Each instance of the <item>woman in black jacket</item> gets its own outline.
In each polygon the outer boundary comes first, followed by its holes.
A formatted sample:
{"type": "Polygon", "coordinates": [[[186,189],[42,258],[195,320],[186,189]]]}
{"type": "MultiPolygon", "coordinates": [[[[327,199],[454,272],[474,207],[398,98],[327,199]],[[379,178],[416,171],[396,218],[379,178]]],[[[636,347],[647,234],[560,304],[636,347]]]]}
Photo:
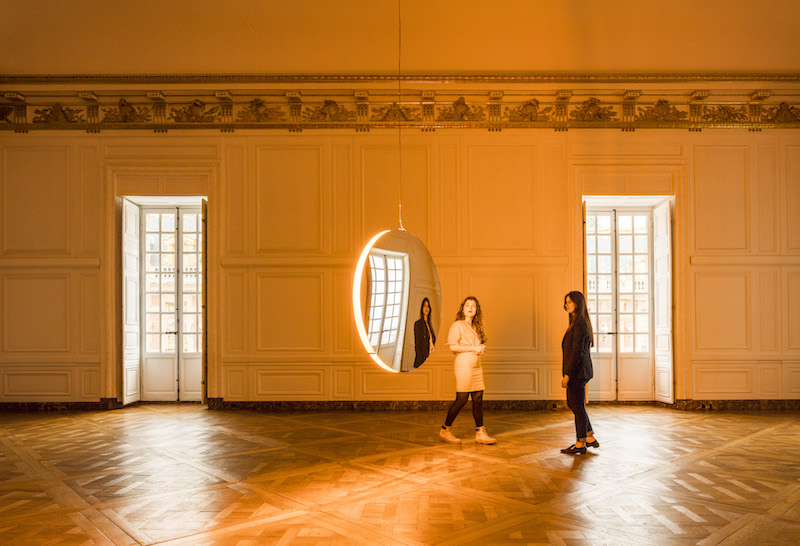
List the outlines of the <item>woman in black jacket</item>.
{"type": "Polygon", "coordinates": [[[433,351],[436,339],[435,333],[430,323],[431,306],[427,297],[422,300],[420,312],[420,319],[416,321],[414,325],[415,347],[415,357],[414,368],[418,368],[421,364],[425,362],[432,351],[433,351]]]}
{"type": "Polygon", "coordinates": [[[562,453],[573,454],[586,454],[587,446],[594,447],[599,447],[599,442],[595,439],[585,406],[586,383],[593,377],[593,369],[590,354],[590,348],[593,344],[593,332],[584,295],[578,291],[572,291],[565,296],[564,307],[569,315],[569,325],[562,341],[562,387],[566,388],[567,404],[574,414],[577,440],[574,444],[567,448],[561,450],[562,453]]]}

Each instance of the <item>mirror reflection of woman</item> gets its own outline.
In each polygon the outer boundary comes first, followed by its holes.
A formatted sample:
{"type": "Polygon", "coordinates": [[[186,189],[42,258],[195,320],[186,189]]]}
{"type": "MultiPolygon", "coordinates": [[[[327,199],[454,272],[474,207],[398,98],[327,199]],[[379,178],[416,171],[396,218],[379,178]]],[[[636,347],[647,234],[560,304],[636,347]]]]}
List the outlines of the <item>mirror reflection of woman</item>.
{"type": "Polygon", "coordinates": [[[422,300],[420,312],[420,319],[415,322],[414,326],[415,348],[415,355],[414,368],[418,368],[428,357],[434,349],[436,338],[435,333],[430,323],[431,308],[429,299],[427,297],[422,300]]]}
{"type": "Polygon", "coordinates": [[[569,316],[569,325],[562,341],[562,387],[566,389],[567,404],[574,414],[577,441],[569,447],[561,450],[562,453],[573,454],[585,454],[588,447],[599,447],[599,442],[595,439],[586,409],[586,385],[593,376],[593,368],[589,350],[593,343],[593,332],[584,295],[578,291],[571,291],[564,298],[564,308],[569,316]]]}
{"type": "Polygon", "coordinates": [[[463,301],[448,334],[447,344],[455,355],[454,368],[456,383],[456,398],[450,407],[444,424],[439,432],[440,438],[446,442],[456,444],[462,441],[451,432],[451,427],[456,417],[471,395],[472,399],[472,410],[476,428],[475,442],[483,444],[493,444],[497,441],[487,434],[483,421],[482,395],[485,388],[480,356],[486,351],[486,336],[483,329],[483,317],[478,299],[470,296],[463,301]]]}

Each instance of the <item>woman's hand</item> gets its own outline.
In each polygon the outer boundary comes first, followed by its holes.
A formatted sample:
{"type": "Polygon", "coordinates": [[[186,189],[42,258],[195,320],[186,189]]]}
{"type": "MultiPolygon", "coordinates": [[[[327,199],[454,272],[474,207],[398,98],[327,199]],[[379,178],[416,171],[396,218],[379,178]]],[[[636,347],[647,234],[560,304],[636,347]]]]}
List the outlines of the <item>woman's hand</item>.
{"type": "Polygon", "coordinates": [[[568,375],[564,375],[562,378],[561,384],[562,388],[567,388],[569,380],[569,376],[568,375]]]}
{"type": "Polygon", "coordinates": [[[485,353],[486,348],[485,344],[482,344],[478,346],[477,345],[474,351],[476,355],[481,355],[485,353]]]}

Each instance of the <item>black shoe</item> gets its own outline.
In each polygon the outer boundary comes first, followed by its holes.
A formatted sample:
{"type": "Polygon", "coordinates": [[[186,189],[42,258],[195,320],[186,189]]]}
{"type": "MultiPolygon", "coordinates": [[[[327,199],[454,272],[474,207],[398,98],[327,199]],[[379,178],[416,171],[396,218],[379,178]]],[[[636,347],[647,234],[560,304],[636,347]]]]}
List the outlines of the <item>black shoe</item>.
{"type": "Polygon", "coordinates": [[[564,449],[561,449],[561,452],[567,454],[576,454],[574,455],[582,454],[586,454],[587,452],[587,448],[585,447],[576,447],[574,444],[569,447],[564,449]]]}
{"type": "Polygon", "coordinates": [[[589,448],[587,447],[599,448],[600,446],[599,442],[596,440],[592,441],[594,442],[586,442],[586,447],[589,448]]]}

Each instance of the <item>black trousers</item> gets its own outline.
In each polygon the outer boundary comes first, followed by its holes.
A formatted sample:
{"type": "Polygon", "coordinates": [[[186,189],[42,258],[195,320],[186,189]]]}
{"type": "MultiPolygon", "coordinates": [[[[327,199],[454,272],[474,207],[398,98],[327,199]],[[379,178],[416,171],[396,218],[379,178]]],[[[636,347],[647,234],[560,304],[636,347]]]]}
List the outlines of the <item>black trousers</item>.
{"type": "Polygon", "coordinates": [[[585,402],[585,390],[588,380],[574,380],[570,379],[566,390],[567,404],[574,414],[576,433],[576,439],[586,438],[588,430],[592,430],[588,415],[586,411],[585,402]]]}

